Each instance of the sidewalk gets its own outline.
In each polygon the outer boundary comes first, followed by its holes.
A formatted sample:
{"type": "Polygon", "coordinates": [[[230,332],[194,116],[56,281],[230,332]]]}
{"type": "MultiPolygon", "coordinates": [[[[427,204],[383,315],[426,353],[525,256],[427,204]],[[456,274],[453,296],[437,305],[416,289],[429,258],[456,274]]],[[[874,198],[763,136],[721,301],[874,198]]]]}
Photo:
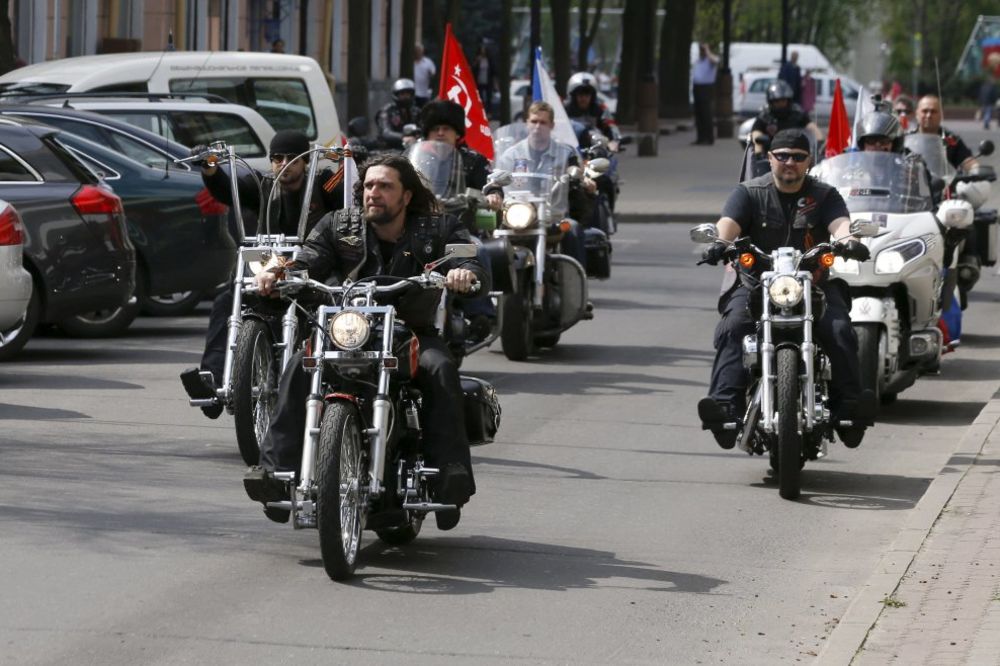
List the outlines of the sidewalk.
{"type": "MultiPolygon", "coordinates": [[[[638,147],[634,142],[619,157],[622,193],[617,202],[616,211],[620,223],[641,222],[684,222],[692,224],[717,221],[724,202],[737,183],[743,156],[738,139],[717,139],[712,146],[695,146],[690,143],[696,139],[691,121],[662,120],[661,127],[671,129],[671,134],[658,136],[658,154],[654,157],[638,157],[638,147]],[[678,122],[687,122],[688,131],[676,131],[678,122]]],[[[624,127],[623,134],[636,134],[632,128],[624,127]]]]}
{"type": "Polygon", "coordinates": [[[818,659],[818,664],[869,666],[928,664],[1000,665],[1000,426],[1000,394],[999,390],[967,431],[948,462],[935,479],[875,571],[830,636],[818,659]]]}

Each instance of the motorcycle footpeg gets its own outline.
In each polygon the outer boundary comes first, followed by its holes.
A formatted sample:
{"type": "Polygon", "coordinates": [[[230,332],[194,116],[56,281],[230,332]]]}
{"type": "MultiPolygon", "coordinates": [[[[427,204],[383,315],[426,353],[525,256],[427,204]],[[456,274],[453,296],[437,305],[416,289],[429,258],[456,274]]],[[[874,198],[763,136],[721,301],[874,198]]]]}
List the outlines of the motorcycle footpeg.
{"type": "Polygon", "coordinates": [[[185,390],[191,400],[190,401],[193,406],[207,406],[217,403],[217,397],[214,377],[210,371],[200,370],[196,368],[191,368],[179,374],[185,390]]]}
{"type": "Polygon", "coordinates": [[[456,504],[442,504],[430,502],[407,502],[402,505],[402,508],[408,511],[425,512],[433,512],[447,510],[453,510],[459,508],[456,504]]]}

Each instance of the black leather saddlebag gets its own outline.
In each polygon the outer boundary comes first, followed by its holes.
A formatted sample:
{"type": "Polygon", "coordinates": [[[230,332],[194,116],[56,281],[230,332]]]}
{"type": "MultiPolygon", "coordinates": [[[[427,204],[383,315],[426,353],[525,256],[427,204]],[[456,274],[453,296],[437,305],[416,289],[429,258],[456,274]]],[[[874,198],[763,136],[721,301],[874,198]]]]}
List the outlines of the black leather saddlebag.
{"type": "Polygon", "coordinates": [[[610,279],[611,267],[611,244],[606,234],[597,228],[585,228],[584,233],[584,243],[586,255],[586,272],[588,277],[600,279],[610,279]]]}
{"type": "Polygon", "coordinates": [[[466,428],[470,446],[474,446],[492,443],[499,426],[501,413],[500,405],[494,387],[486,381],[474,377],[462,376],[461,381],[464,397],[464,405],[466,428]]]}

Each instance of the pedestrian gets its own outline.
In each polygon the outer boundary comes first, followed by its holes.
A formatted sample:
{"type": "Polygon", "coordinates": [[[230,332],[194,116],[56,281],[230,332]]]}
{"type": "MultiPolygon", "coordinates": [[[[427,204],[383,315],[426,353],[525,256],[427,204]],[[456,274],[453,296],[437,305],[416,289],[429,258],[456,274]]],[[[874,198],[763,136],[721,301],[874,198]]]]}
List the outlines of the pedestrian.
{"type": "Polygon", "coordinates": [[[712,145],[714,141],[713,114],[713,100],[715,92],[715,84],[719,59],[711,50],[707,43],[703,42],[699,44],[699,57],[694,66],[692,74],[692,87],[694,106],[695,121],[697,136],[692,145],[712,145]]]}
{"type": "MultiPolygon", "coordinates": [[[[979,92],[979,102],[982,109],[981,113],[982,115],[983,127],[988,130],[992,119],[995,105],[998,98],[998,90],[996,82],[990,73],[987,73],[981,85],[979,92]]],[[[997,122],[1000,123],[1000,118],[997,122]]]]}
{"type": "Polygon", "coordinates": [[[807,70],[802,79],[802,99],[801,106],[804,112],[811,115],[815,107],[817,93],[816,86],[816,80],[811,76],[811,72],[807,70]]]}
{"type": "Polygon", "coordinates": [[[471,66],[476,80],[477,89],[485,111],[488,116],[492,113],[492,96],[495,85],[495,78],[494,67],[486,45],[481,44],[475,56],[471,66]]]}
{"type": "Polygon", "coordinates": [[[415,100],[418,107],[422,107],[433,95],[431,87],[432,78],[436,75],[436,67],[433,61],[425,55],[423,44],[416,43],[414,47],[414,67],[413,78],[416,88],[415,100]]]}
{"type": "Polygon", "coordinates": [[[788,55],[788,60],[784,62],[779,70],[778,78],[788,83],[792,90],[793,96],[792,101],[797,104],[802,105],[802,77],[801,70],[797,64],[798,56],[798,51],[793,51],[788,55]]]}

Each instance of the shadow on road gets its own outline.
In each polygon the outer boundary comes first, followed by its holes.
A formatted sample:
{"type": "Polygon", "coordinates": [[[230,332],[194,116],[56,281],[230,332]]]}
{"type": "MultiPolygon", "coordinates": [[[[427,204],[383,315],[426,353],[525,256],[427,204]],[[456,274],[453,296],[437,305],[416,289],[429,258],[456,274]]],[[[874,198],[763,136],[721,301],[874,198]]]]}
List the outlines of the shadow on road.
{"type": "Polygon", "coordinates": [[[477,376],[491,382],[501,394],[519,393],[531,395],[554,395],[558,396],[577,395],[630,395],[671,394],[675,392],[669,387],[688,386],[705,387],[705,382],[635,373],[578,371],[574,372],[537,372],[530,369],[540,367],[541,363],[523,367],[529,371],[522,374],[506,373],[497,374],[484,372],[478,372],[477,376]]]}
{"type": "Polygon", "coordinates": [[[670,347],[655,347],[585,344],[565,344],[543,351],[533,363],[542,365],[549,364],[563,365],[570,363],[577,365],[632,365],[644,367],[652,367],[674,365],[682,361],[698,361],[710,364],[714,356],[714,351],[710,350],[676,348],[670,347]]]}
{"type": "Polygon", "coordinates": [[[986,404],[981,402],[949,402],[925,400],[908,400],[901,398],[895,403],[888,405],[883,405],[876,420],[876,432],[878,423],[902,425],[950,426],[971,425],[986,404]]]}
{"type": "Polygon", "coordinates": [[[98,390],[144,389],[144,385],[89,376],[58,374],[34,374],[22,372],[0,378],[0,384],[3,388],[20,389],[71,390],[87,391],[98,390]]]}
{"type": "MultiPolygon", "coordinates": [[[[377,541],[362,550],[360,566],[393,570],[399,573],[366,573],[360,568],[357,576],[347,584],[396,593],[439,594],[459,595],[489,593],[498,589],[509,588],[560,591],[606,587],[700,594],[711,594],[728,580],[661,569],[651,564],[618,559],[613,552],[536,543],[478,535],[465,538],[441,538],[416,542],[404,547],[391,547],[377,541]]],[[[302,560],[304,566],[323,566],[320,560],[302,560]]]]}
{"type": "Polygon", "coordinates": [[[5,404],[0,403],[0,420],[19,420],[42,421],[66,419],[91,418],[89,415],[83,413],[70,410],[5,404]]]}
{"type": "Polygon", "coordinates": [[[123,348],[112,341],[95,341],[105,346],[93,347],[74,346],[70,348],[43,348],[28,346],[19,353],[18,364],[97,365],[95,364],[177,364],[186,363],[197,366],[202,354],[200,347],[189,351],[178,351],[143,348],[123,348]]]}
{"type": "MultiPolygon", "coordinates": [[[[803,471],[801,482],[802,491],[798,503],[842,509],[873,510],[907,510],[913,508],[924,494],[932,479],[891,475],[858,473],[828,470],[818,466],[810,468],[808,464],[803,471]]],[[[768,476],[762,482],[751,486],[766,489],[777,494],[776,477],[768,476]]]]}

